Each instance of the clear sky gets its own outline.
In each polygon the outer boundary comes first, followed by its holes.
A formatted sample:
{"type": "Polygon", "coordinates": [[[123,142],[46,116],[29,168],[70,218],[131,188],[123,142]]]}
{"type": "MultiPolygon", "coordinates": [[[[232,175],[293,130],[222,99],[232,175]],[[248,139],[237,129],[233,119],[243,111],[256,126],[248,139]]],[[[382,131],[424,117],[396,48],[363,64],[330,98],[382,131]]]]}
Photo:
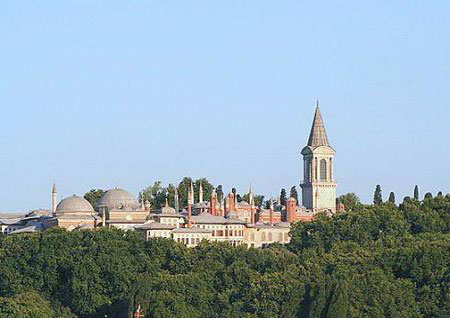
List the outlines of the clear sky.
{"type": "Polygon", "coordinates": [[[338,193],[356,192],[364,202],[371,202],[375,184],[381,184],[384,197],[394,190],[398,199],[411,194],[416,183],[423,194],[428,191],[450,193],[450,1],[138,1],[134,0],[114,1],[30,1],[2,0],[0,6],[0,179],[0,211],[19,211],[50,207],[50,189],[54,179],[58,185],[58,197],[84,193],[93,188],[122,187],[135,194],[158,179],[165,183],[178,182],[183,176],[206,177],[214,184],[222,184],[227,191],[234,185],[243,193],[251,182],[256,193],[276,196],[281,188],[299,184],[302,177],[300,150],[306,144],[313,116],[315,100],[319,98],[330,141],[337,152],[335,172],[339,183],[338,193]]]}

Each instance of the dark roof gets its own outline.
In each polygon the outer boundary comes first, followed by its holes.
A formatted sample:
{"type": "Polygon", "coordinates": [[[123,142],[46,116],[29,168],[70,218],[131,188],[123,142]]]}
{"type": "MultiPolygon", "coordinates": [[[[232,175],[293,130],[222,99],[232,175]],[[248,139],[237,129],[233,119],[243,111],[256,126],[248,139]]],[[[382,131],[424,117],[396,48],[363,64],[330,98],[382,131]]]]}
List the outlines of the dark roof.
{"type": "Polygon", "coordinates": [[[190,228],[181,228],[175,229],[174,228],[173,233],[212,233],[212,230],[204,229],[196,227],[192,227],[190,228]]]}
{"type": "Polygon", "coordinates": [[[158,222],[150,222],[152,223],[147,223],[142,225],[136,226],[135,229],[142,230],[163,229],[170,230],[174,229],[174,226],[167,224],[162,224],[158,222]]]}

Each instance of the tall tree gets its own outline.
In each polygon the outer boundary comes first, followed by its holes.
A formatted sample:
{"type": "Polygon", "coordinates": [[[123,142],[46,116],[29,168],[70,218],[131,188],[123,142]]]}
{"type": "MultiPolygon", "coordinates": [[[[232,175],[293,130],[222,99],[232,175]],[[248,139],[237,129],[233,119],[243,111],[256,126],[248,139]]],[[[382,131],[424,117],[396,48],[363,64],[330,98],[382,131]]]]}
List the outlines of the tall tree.
{"type": "Polygon", "coordinates": [[[414,190],[414,199],[419,200],[419,190],[418,185],[415,185],[414,190]]]}
{"type": "Polygon", "coordinates": [[[218,201],[221,202],[221,200],[222,200],[224,196],[223,187],[222,185],[218,185],[216,189],[217,197],[218,201]]]}
{"type": "Polygon", "coordinates": [[[294,185],[292,188],[291,186],[290,193],[290,197],[292,197],[296,199],[298,204],[299,202],[298,197],[298,193],[296,188],[294,185]]]}
{"type": "Polygon", "coordinates": [[[280,194],[280,202],[282,206],[285,206],[286,204],[286,190],[283,188],[282,187],[280,194]]]}
{"type": "Polygon", "coordinates": [[[377,185],[374,194],[374,199],[373,201],[375,205],[378,205],[382,203],[383,201],[382,197],[382,193],[381,186],[379,185],[377,185]]]}
{"type": "Polygon", "coordinates": [[[254,200],[256,208],[257,207],[261,207],[263,205],[264,199],[265,198],[264,195],[254,195],[254,200]]]}
{"type": "Polygon", "coordinates": [[[347,212],[350,211],[354,210],[362,205],[358,196],[354,193],[348,193],[344,195],[342,195],[336,200],[339,202],[343,204],[347,212]]]}
{"type": "Polygon", "coordinates": [[[330,301],[328,312],[326,318],[344,318],[348,317],[348,314],[350,306],[348,291],[347,285],[345,281],[343,281],[337,285],[335,289],[330,301]]]}
{"type": "Polygon", "coordinates": [[[105,192],[104,190],[100,189],[92,189],[84,195],[84,198],[88,201],[89,201],[91,205],[92,205],[95,209],[97,205],[99,200],[101,197],[105,192]]]}
{"type": "Polygon", "coordinates": [[[167,196],[168,192],[167,188],[163,187],[161,181],[156,181],[153,185],[146,188],[141,192],[139,200],[149,200],[151,204],[152,209],[159,209],[163,206],[165,205],[165,200],[167,196]]]}
{"type": "Polygon", "coordinates": [[[391,203],[395,204],[395,196],[394,192],[390,192],[389,199],[388,197],[388,202],[391,203]]]}
{"type": "Polygon", "coordinates": [[[187,206],[188,197],[188,193],[191,187],[192,179],[193,178],[188,177],[184,177],[178,186],[178,190],[180,202],[180,207],[184,207],[187,206]]]}
{"type": "Polygon", "coordinates": [[[442,191],[439,191],[437,195],[437,197],[443,197],[443,195],[442,191]]]}
{"type": "Polygon", "coordinates": [[[212,184],[205,178],[200,178],[195,181],[194,185],[195,199],[197,203],[199,199],[199,193],[200,183],[202,184],[203,192],[203,200],[205,201],[209,201],[211,196],[211,194],[214,188],[212,184]]]}
{"type": "Polygon", "coordinates": [[[424,199],[429,199],[433,198],[433,196],[431,192],[427,192],[424,197],[424,199]]]}

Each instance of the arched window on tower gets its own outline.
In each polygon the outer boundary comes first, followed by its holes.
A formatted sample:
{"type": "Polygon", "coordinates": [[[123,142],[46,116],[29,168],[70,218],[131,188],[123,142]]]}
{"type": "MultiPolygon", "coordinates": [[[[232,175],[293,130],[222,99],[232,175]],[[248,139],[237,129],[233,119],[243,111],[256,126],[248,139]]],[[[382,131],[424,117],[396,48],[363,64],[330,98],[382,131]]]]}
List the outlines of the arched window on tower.
{"type": "Polygon", "coordinates": [[[312,176],[311,161],[310,159],[306,159],[305,164],[305,182],[311,182],[312,180],[312,176]]]}
{"type": "Polygon", "coordinates": [[[333,160],[331,157],[329,160],[329,177],[330,181],[333,181],[333,160]]]}
{"type": "Polygon", "coordinates": [[[323,181],[327,181],[327,164],[326,159],[321,159],[320,162],[320,180],[323,181]]]}

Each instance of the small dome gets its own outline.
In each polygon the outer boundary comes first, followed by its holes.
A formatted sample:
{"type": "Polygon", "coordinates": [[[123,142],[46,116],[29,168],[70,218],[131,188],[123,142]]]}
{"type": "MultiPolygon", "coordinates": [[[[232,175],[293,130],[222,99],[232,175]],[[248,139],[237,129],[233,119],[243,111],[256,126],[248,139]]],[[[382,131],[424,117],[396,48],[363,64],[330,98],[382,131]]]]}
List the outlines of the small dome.
{"type": "Polygon", "coordinates": [[[57,205],[56,209],[56,213],[60,213],[81,212],[94,212],[94,210],[92,206],[87,200],[82,197],[74,195],[72,196],[64,199],[57,205]]]}
{"type": "Polygon", "coordinates": [[[237,207],[245,208],[249,208],[250,206],[250,204],[249,203],[245,201],[240,201],[242,202],[237,202],[237,207]]]}
{"type": "Polygon", "coordinates": [[[138,209],[139,205],[135,198],[128,192],[124,190],[119,188],[115,188],[107,191],[100,199],[97,206],[106,206],[110,209],[138,209]]]}
{"type": "Polygon", "coordinates": [[[166,203],[165,207],[162,208],[161,211],[162,214],[176,214],[176,210],[173,208],[169,206],[168,201],[166,198],[166,203]]]}

